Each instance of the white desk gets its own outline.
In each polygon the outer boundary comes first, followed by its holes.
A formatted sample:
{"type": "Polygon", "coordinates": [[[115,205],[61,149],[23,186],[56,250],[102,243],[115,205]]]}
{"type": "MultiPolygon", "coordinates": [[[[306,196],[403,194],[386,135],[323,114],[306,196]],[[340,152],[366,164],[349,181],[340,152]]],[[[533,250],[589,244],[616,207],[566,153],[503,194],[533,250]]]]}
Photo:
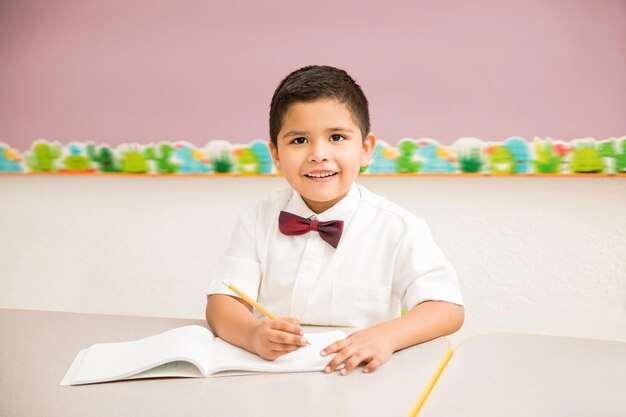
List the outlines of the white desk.
{"type": "Polygon", "coordinates": [[[142,380],[69,387],[58,385],[78,351],[95,343],[134,340],[187,324],[206,324],[197,320],[147,318],[47,312],[24,310],[0,309],[0,416],[22,417],[117,416],[201,416],[238,417],[261,416],[265,417],[296,416],[407,416],[431,376],[450,347],[449,340],[439,339],[398,352],[387,363],[372,374],[365,374],[357,370],[345,378],[336,373],[271,374],[214,378],[197,378],[142,380]]]}
{"type": "Polygon", "coordinates": [[[418,417],[441,417],[445,416],[468,417],[514,417],[518,416],[557,417],[626,416],[626,343],[562,337],[514,334],[496,334],[471,337],[459,345],[420,413],[418,417]]]}

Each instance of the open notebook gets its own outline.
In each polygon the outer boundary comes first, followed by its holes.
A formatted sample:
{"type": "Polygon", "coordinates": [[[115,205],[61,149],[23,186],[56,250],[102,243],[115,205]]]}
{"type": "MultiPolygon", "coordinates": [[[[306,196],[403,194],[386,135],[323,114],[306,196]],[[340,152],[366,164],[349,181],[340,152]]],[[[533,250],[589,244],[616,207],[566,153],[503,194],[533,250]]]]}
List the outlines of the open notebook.
{"type": "Polygon", "coordinates": [[[345,338],[346,334],[337,330],[304,335],[311,344],[272,361],[268,361],[239,347],[230,344],[215,336],[206,328],[195,324],[174,329],[149,337],[129,342],[96,344],[79,352],[62,381],[60,385],[77,385],[130,379],[168,377],[204,377],[258,372],[275,373],[321,371],[333,356],[321,357],[319,353],[322,349],[336,341],[345,338]]]}

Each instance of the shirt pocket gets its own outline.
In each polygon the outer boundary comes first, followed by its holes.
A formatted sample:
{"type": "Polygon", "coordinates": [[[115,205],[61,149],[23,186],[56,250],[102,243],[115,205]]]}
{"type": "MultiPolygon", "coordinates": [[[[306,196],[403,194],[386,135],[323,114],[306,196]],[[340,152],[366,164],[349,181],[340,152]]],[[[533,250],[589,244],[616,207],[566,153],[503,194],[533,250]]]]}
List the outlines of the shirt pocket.
{"type": "Polygon", "coordinates": [[[332,282],[331,311],[331,324],[341,326],[367,327],[384,321],[390,319],[390,305],[391,287],[382,287],[372,288],[356,286],[339,282],[332,282]]]}

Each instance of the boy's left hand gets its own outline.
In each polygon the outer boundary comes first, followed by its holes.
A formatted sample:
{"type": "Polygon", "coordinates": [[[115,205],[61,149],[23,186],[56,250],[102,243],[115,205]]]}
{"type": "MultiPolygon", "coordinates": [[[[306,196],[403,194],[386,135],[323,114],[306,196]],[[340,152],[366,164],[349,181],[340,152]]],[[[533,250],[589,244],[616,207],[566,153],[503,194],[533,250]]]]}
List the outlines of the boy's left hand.
{"type": "Polygon", "coordinates": [[[351,374],[352,370],[364,362],[367,364],[362,372],[371,372],[387,361],[394,352],[394,348],[389,337],[386,337],[384,329],[376,326],[353,333],[346,338],[338,341],[325,348],[321,353],[323,357],[334,353],[338,354],[330,361],[324,371],[329,373],[335,370],[339,365],[344,364],[344,368],[339,372],[343,375],[351,374]]]}

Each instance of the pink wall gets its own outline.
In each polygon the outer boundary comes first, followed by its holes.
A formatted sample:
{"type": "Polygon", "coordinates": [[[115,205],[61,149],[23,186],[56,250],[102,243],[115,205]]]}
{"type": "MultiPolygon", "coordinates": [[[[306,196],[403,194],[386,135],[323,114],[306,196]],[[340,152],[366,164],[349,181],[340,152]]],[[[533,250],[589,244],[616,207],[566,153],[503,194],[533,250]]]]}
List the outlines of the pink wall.
{"type": "Polygon", "coordinates": [[[267,117],[272,91],[287,72],[308,64],[327,64],[345,68],[362,85],[370,101],[373,132],[392,143],[405,136],[429,136],[448,143],[461,136],[476,136],[486,140],[502,140],[511,135],[552,137],[565,140],[589,136],[600,138],[626,135],[626,1],[617,0],[528,1],[436,1],[379,2],[369,7],[362,2],[332,1],[301,2],[277,1],[220,2],[201,0],[1,0],[0,9],[0,140],[23,150],[39,137],[63,142],[95,140],[113,145],[132,141],[187,140],[200,145],[213,138],[241,142],[267,138],[267,117]]]}

